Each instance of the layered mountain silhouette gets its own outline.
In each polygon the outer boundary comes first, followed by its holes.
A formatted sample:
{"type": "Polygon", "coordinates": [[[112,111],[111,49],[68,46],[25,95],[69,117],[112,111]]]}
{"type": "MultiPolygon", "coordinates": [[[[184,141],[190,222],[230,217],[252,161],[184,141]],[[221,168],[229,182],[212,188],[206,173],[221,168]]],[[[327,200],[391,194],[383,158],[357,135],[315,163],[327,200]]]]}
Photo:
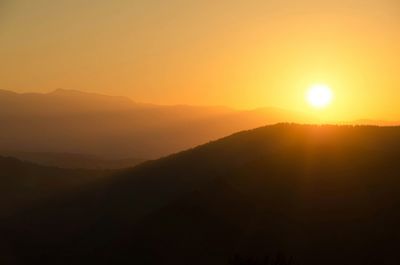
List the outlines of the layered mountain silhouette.
{"type": "MultiPolygon", "coordinates": [[[[143,159],[153,159],[190,148],[241,130],[249,129],[272,123],[283,121],[303,122],[311,119],[306,115],[273,108],[248,111],[239,111],[223,107],[171,106],[163,106],[137,103],[127,98],[108,96],[71,90],[59,89],[47,94],[31,93],[20,94],[7,91],[0,91],[0,154],[17,153],[71,153],[84,155],[89,154],[114,160],[138,158],[143,159]]],[[[26,155],[18,158],[26,159],[26,155]]]]}
{"type": "Polygon", "coordinates": [[[22,265],[39,264],[209,264],[227,264],[234,255],[254,257],[284,253],[293,257],[297,264],[311,265],[376,264],[397,265],[400,257],[396,250],[400,237],[400,216],[397,209],[400,204],[400,163],[400,127],[344,126],[316,126],[281,124],[242,132],[159,160],[146,162],[134,168],[97,182],[84,190],[47,202],[1,221],[1,245],[7,246],[7,259],[22,265]]]}

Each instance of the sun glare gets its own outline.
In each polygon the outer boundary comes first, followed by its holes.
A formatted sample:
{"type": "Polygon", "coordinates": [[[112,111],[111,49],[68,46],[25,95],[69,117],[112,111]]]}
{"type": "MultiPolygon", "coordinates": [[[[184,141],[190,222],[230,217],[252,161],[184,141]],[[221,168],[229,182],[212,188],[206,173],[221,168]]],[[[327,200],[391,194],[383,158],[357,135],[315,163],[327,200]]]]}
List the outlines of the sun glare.
{"type": "Polygon", "coordinates": [[[310,105],[315,108],[320,109],[324,108],[330,105],[332,101],[333,97],[333,95],[332,91],[329,86],[320,84],[318,85],[311,86],[307,93],[307,100],[310,105]]]}

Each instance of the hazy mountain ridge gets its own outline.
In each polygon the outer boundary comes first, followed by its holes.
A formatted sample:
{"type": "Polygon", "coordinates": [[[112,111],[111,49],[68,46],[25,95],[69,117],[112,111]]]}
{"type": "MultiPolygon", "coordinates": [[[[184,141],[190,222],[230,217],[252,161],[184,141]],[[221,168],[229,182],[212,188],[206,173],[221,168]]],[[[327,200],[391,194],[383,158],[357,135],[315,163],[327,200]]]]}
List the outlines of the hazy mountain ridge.
{"type": "Polygon", "coordinates": [[[50,117],[54,115],[65,115],[69,114],[91,112],[108,111],[127,110],[135,107],[135,103],[128,98],[102,95],[71,90],[58,89],[47,94],[37,93],[17,93],[6,91],[1,91],[0,96],[1,106],[0,104],[1,116],[7,116],[11,118],[27,115],[28,117],[36,115],[43,117],[50,117]]]}
{"type": "Polygon", "coordinates": [[[21,94],[6,92],[0,93],[0,129],[2,133],[0,139],[0,150],[21,151],[30,152],[71,153],[92,154],[113,159],[142,157],[148,159],[153,159],[186,149],[235,132],[285,120],[301,122],[306,121],[308,116],[287,111],[272,108],[249,111],[239,111],[223,107],[205,107],[180,105],[174,106],[161,106],[136,103],[127,98],[107,96],[68,90],[57,90],[47,94],[21,94]]]}
{"type": "Polygon", "coordinates": [[[55,167],[43,166],[34,163],[26,162],[10,157],[4,157],[0,156],[0,210],[0,217],[7,216],[25,210],[36,203],[64,195],[70,192],[79,190],[87,185],[91,185],[107,176],[112,174],[112,171],[101,170],[63,169],[55,167]]]}
{"type": "Polygon", "coordinates": [[[127,159],[120,159],[116,160],[108,159],[93,155],[78,154],[64,153],[35,153],[27,152],[5,151],[0,151],[0,154],[4,156],[14,157],[23,161],[32,162],[37,164],[68,169],[98,169],[102,170],[111,169],[118,169],[129,168],[137,165],[147,160],[144,159],[137,158],[127,159]]]}
{"type": "Polygon", "coordinates": [[[300,264],[365,264],[370,261],[388,265],[397,264],[398,254],[390,250],[400,238],[400,217],[394,210],[400,203],[400,181],[398,177],[400,166],[397,161],[400,157],[400,127],[275,125],[235,134],[229,137],[155,161],[149,161],[108,180],[100,186],[39,207],[10,220],[13,233],[7,233],[7,238],[16,238],[26,243],[15,245],[15,253],[24,257],[22,264],[34,264],[40,260],[51,260],[53,264],[118,264],[124,261],[146,264],[225,264],[234,253],[255,256],[282,251],[296,257],[300,264]],[[33,250],[26,247],[33,240],[38,247],[33,250]],[[53,224],[46,227],[44,234],[42,224],[53,224]],[[28,224],[23,222],[27,219],[32,221],[28,224]],[[68,257],[63,256],[68,249],[68,257]],[[78,243],[73,238],[80,238],[78,243]]]}

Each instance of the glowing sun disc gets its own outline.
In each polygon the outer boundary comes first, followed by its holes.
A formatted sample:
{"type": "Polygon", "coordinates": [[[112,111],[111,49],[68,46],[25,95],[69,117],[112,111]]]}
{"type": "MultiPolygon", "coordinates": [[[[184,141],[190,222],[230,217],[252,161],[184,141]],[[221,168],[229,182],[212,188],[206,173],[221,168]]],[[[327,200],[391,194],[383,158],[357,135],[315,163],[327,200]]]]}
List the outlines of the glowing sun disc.
{"type": "Polygon", "coordinates": [[[307,95],[307,100],[308,102],[312,107],[320,109],[328,106],[332,103],[333,95],[332,91],[329,86],[325,85],[314,85],[308,90],[307,95]]]}

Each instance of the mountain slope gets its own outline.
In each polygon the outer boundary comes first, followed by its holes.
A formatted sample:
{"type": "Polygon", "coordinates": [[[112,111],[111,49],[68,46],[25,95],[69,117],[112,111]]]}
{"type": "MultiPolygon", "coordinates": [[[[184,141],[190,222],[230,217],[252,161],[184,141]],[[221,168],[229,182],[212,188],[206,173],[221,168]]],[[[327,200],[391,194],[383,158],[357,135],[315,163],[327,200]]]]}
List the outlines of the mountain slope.
{"type": "Polygon", "coordinates": [[[398,264],[398,256],[394,249],[400,237],[400,217],[395,209],[400,205],[400,164],[400,127],[376,127],[276,125],[239,133],[206,145],[155,161],[147,162],[111,179],[94,188],[56,202],[40,206],[31,211],[2,223],[3,230],[22,264],[34,264],[48,260],[53,264],[120,264],[124,262],[142,264],[225,264],[234,253],[255,256],[281,251],[295,256],[299,264],[325,264],[329,265],[350,264],[398,264]]]}

